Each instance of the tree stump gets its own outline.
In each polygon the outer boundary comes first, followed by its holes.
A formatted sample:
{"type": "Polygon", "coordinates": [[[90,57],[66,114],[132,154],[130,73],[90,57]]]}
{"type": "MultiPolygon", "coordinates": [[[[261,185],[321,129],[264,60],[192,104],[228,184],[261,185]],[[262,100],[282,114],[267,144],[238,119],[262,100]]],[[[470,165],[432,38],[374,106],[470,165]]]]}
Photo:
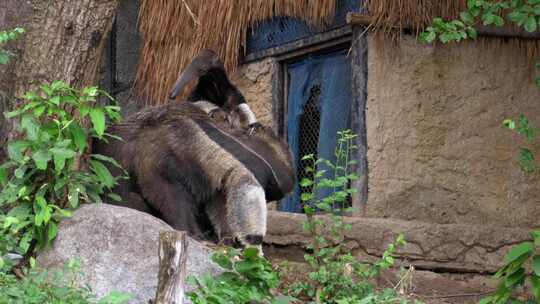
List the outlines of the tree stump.
{"type": "Polygon", "coordinates": [[[183,304],[185,295],[185,286],[186,268],[188,244],[186,233],[179,231],[160,231],[159,254],[159,261],[158,288],[157,288],[155,304],[183,304]]]}

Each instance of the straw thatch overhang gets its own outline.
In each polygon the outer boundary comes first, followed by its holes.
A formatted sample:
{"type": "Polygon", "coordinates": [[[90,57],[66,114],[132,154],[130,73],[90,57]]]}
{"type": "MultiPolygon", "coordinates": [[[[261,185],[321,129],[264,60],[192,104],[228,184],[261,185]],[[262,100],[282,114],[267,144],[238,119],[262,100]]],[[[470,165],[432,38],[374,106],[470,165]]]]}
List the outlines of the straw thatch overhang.
{"type": "Polygon", "coordinates": [[[178,72],[185,67],[198,51],[204,48],[210,48],[219,53],[223,59],[226,67],[230,72],[238,65],[239,55],[244,45],[249,27],[254,25],[258,22],[276,16],[288,16],[300,18],[316,26],[322,26],[335,14],[336,0],[211,0],[206,1],[194,0],[142,0],[139,17],[139,26],[143,42],[140,62],[138,68],[136,80],[136,89],[139,94],[156,104],[167,102],[167,94],[173,84],[178,72]]]}
{"type": "MultiPolygon", "coordinates": [[[[335,13],[336,0],[211,0],[206,1],[194,0],[141,0],[139,19],[139,27],[143,42],[140,61],[138,66],[135,87],[138,94],[149,104],[166,104],[168,92],[174,82],[177,75],[202,48],[211,48],[218,52],[224,60],[227,70],[232,71],[237,67],[245,46],[248,29],[259,22],[277,16],[285,16],[296,17],[314,26],[323,27],[331,20],[335,13]]],[[[432,18],[438,16],[448,19],[458,17],[460,12],[466,9],[466,0],[357,0],[364,2],[369,12],[369,27],[388,36],[396,37],[405,28],[417,34],[431,22],[432,18]]],[[[536,57],[540,48],[539,40],[520,41],[518,37],[509,42],[521,48],[526,48],[531,57],[536,57]]]]}

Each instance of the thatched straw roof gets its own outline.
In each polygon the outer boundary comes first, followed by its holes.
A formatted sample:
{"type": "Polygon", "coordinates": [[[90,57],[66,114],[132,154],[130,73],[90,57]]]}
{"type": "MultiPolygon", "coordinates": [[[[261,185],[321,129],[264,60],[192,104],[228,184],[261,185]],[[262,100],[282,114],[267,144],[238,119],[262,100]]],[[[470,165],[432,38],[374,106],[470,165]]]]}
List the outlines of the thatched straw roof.
{"type": "MultiPolygon", "coordinates": [[[[141,0],[141,7],[139,15],[139,26],[143,42],[141,56],[137,72],[135,88],[138,95],[153,104],[167,103],[167,94],[178,74],[201,49],[210,48],[216,51],[224,60],[227,69],[232,72],[237,66],[245,44],[248,29],[259,22],[277,16],[288,16],[297,17],[315,26],[323,26],[335,15],[336,0],[159,0],[141,0]]],[[[384,28],[383,32],[390,31],[388,24],[411,28],[418,32],[431,22],[433,17],[456,18],[460,12],[466,9],[466,0],[357,0],[366,3],[369,13],[373,18],[373,28],[384,28]]],[[[537,40],[524,46],[536,54],[539,44],[537,40]]]]}
{"type": "Polygon", "coordinates": [[[245,42],[248,28],[260,21],[277,16],[291,16],[301,18],[314,25],[322,25],[335,14],[335,0],[185,0],[142,0],[139,16],[139,25],[143,41],[142,51],[136,79],[136,87],[138,94],[155,103],[167,103],[167,94],[173,84],[178,72],[203,48],[210,48],[216,51],[224,60],[226,67],[229,71],[234,70],[238,63],[240,53],[245,42]]]}
{"type": "Polygon", "coordinates": [[[433,17],[442,17],[446,19],[454,19],[458,17],[460,12],[466,10],[466,0],[441,0],[437,1],[431,0],[367,0],[367,7],[370,15],[374,17],[373,25],[377,27],[384,27],[389,24],[397,25],[401,27],[409,26],[416,30],[420,30],[432,22],[433,17]]]}

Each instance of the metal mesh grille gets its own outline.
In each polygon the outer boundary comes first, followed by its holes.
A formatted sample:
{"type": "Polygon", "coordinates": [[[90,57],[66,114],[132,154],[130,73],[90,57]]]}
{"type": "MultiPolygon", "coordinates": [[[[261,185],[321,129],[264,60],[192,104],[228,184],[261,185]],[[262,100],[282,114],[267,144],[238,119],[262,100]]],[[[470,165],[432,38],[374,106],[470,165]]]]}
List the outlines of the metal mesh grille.
{"type": "MultiPolygon", "coordinates": [[[[304,106],[302,115],[300,118],[299,140],[298,159],[298,168],[297,173],[298,181],[301,181],[303,178],[314,179],[314,172],[305,172],[305,167],[312,165],[311,161],[301,159],[304,155],[313,154],[316,160],[318,157],[319,133],[320,129],[321,115],[318,104],[321,93],[321,85],[313,85],[310,90],[309,98],[304,106]]],[[[335,203],[334,208],[344,209],[343,208],[352,206],[352,200],[350,196],[342,203],[335,203]]],[[[312,186],[310,186],[301,188],[301,192],[312,192],[312,186]]]]}
{"type": "MultiPolygon", "coordinates": [[[[305,170],[306,166],[312,165],[311,161],[301,160],[301,157],[312,153],[317,159],[317,153],[319,140],[320,120],[320,111],[318,107],[319,99],[321,92],[320,85],[313,85],[310,91],[310,96],[304,107],[302,115],[300,119],[298,160],[299,159],[297,174],[298,180],[300,182],[303,178],[307,178],[313,180],[313,172],[306,173],[305,170]]],[[[311,192],[311,187],[304,187],[301,192],[311,192]]]]}

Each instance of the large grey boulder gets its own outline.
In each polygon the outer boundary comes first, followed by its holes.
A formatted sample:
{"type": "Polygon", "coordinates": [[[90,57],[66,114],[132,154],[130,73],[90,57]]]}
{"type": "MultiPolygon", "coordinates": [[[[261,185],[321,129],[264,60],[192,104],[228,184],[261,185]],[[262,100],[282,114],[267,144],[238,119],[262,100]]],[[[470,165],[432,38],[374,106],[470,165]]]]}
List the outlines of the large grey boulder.
{"type": "MultiPolygon", "coordinates": [[[[58,237],[51,248],[39,254],[37,261],[39,265],[46,268],[61,267],[71,258],[78,258],[84,273],[83,282],[89,285],[98,298],[114,290],[131,293],[135,298],[129,303],[148,303],[149,299],[154,299],[157,286],[157,277],[159,265],[158,252],[159,232],[165,230],[173,230],[170,226],[153,216],[132,209],[104,204],[91,204],[82,206],[76,210],[71,218],[63,220],[59,227],[58,237]]],[[[221,269],[209,259],[210,249],[190,238],[188,245],[188,251],[187,268],[188,274],[197,276],[207,273],[218,273],[221,269]]]]}

